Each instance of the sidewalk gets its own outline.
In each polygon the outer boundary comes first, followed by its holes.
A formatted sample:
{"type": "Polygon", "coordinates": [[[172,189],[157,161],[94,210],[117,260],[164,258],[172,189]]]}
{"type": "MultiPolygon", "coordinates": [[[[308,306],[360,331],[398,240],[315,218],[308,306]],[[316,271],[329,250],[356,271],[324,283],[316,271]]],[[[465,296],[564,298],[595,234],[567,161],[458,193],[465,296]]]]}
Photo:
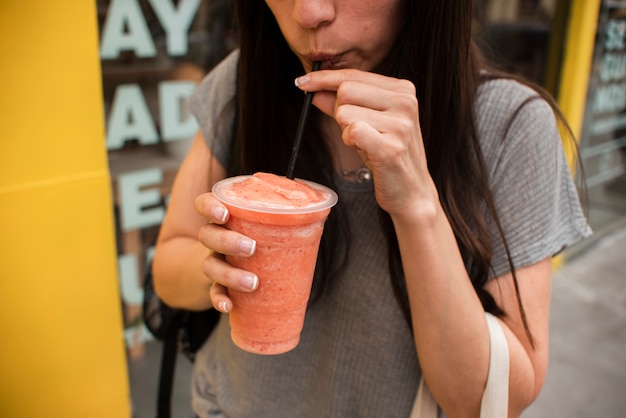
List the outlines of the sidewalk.
{"type": "MultiPolygon", "coordinates": [[[[593,417],[614,418],[626,417],[626,224],[613,232],[597,234],[594,239],[569,252],[564,265],[557,270],[553,278],[551,317],[551,351],[548,375],[543,389],[537,401],[523,414],[522,418],[589,418],[593,417]]],[[[147,344],[145,358],[129,363],[129,370],[134,410],[133,418],[154,418],[156,388],[161,345],[153,342],[147,344]]],[[[173,401],[174,418],[192,417],[189,396],[189,388],[191,364],[181,356],[177,364],[173,401]]]]}

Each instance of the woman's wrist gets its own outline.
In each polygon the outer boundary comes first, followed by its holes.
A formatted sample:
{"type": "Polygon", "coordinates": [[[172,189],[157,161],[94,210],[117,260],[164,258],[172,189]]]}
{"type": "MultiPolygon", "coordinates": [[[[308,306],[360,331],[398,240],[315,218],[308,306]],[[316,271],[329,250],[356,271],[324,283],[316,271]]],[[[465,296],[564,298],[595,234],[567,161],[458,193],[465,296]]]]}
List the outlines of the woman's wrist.
{"type": "Polygon", "coordinates": [[[415,193],[415,197],[412,199],[400,210],[389,213],[396,228],[413,228],[417,227],[421,229],[434,227],[445,214],[441,205],[436,187],[432,183],[428,188],[428,190],[424,190],[420,193],[415,193]]]}

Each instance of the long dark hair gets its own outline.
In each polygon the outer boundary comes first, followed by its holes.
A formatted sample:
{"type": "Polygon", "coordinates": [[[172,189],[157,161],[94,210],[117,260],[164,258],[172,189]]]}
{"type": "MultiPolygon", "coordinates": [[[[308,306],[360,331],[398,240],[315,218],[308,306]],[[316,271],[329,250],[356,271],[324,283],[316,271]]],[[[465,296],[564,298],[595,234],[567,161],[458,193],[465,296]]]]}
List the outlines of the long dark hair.
{"type": "MultiPolygon", "coordinates": [[[[483,208],[499,228],[506,247],[506,239],[499,224],[476,131],[473,111],[479,85],[487,77],[506,76],[495,71],[483,72],[488,68],[472,38],[472,1],[441,0],[437,1],[407,1],[407,20],[382,70],[387,75],[410,80],[415,84],[420,105],[420,121],[424,139],[429,170],[439,192],[441,202],[451,224],[474,288],[486,311],[499,315],[504,314],[484,287],[490,272],[492,247],[483,208]]],[[[260,0],[236,0],[240,39],[240,50],[238,100],[238,120],[235,132],[235,148],[230,174],[266,171],[285,174],[303,96],[293,85],[293,79],[304,72],[300,62],[288,47],[269,8],[260,0]]],[[[315,124],[310,122],[295,175],[332,186],[330,155],[315,124]]],[[[394,289],[409,322],[410,317],[408,300],[397,240],[389,215],[380,210],[381,225],[388,238],[389,264],[394,289]]],[[[320,264],[328,270],[341,264],[333,253],[336,241],[347,233],[341,229],[342,210],[333,211],[326,227],[320,253],[320,264]]],[[[326,274],[316,277],[316,281],[330,280],[326,274]]],[[[518,302],[523,316],[523,309],[518,290],[518,302]]],[[[541,89],[540,94],[551,100],[541,89]]],[[[511,272],[516,269],[510,261],[511,272]]]]}

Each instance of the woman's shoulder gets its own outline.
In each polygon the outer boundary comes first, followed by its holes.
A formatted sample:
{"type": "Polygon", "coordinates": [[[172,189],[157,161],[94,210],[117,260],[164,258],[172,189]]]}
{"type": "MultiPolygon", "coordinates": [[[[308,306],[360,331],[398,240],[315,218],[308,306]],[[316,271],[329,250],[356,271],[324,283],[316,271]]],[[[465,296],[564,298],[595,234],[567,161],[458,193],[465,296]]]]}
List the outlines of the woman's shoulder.
{"type": "Polygon", "coordinates": [[[239,50],[235,49],[227,56],[208,73],[189,98],[189,106],[192,111],[205,110],[212,108],[222,109],[226,104],[230,102],[235,95],[236,89],[236,78],[239,55],[239,50]]]}
{"type": "Polygon", "coordinates": [[[504,78],[498,78],[486,81],[480,86],[476,100],[475,114],[476,130],[485,161],[490,171],[502,166],[502,161],[511,158],[531,158],[539,153],[552,153],[562,145],[555,112],[551,105],[541,93],[533,88],[516,80],[504,78]]]}
{"type": "Polygon", "coordinates": [[[546,128],[552,128],[555,123],[555,113],[551,105],[541,93],[532,87],[514,79],[502,78],[494,78],[481,83],[477,93],[475,111],[475,118],[480,136],[485,140],[498,138],[503,139],[512,134],[511,129],[522,131],[529,129],[529,125],[542,126],[546,128]]]}
{"type": "Polygon", "coordinates": [[[235,117],[235,102],[237,79],[237,68],[239,56],[239,50],[235,50],[209,72],[188,99],[188,108],[195,118],[202,133],[206,143],[222,165],[227,166],[230,150],[230,140],[235,117]]]}
{"type": "Polygon", "coordinates": [[[203,81],[203,83],[209,83],[217,81],[225,81],[230,80],[234,81],[237,71],[236,71],[239,59],[239,49],[234,49],[221,61],[209,72],[203,81]]]}
{"type": "Polygon", "coordinates": [[[486,111],[490,113],[495,112],[500,114],[505,113],[512,114],[522,105],[526,103],[531,99],[539,99],[544,101],[538,91],[525,84],[513,79],[505,78],[493,78],[483,82],[478,88],[477,101],[477,112],[486,111]]]}

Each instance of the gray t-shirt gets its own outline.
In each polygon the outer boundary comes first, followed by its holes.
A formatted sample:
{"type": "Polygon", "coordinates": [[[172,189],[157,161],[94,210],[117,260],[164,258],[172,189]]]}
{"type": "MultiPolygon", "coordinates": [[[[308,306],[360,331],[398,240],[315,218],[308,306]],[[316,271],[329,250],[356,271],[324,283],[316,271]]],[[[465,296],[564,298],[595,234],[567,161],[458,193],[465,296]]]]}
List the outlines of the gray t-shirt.
{"type": "MultiPolygon", "coordinates": [[[[412,336],[394,295],[388,272],[386,241],[378,223],[377,207],[372,183],[352,183],[336,175],[337,192],[346,211],[352,235],[348,266],[334,281],[328,292],[308,309],[300,345],[291,352],[276,356],[261,356],[243,352],[232,343],[226,314],[196,357],[192,384],[193,406],[198,417],[303,417],[407,417],[414,402],[421,374],[412,336]]],[[[478,130],[496,203],[516,267],[532,264],[554,254],[591,233],[579,206],[578,197],[569,172],[552,112],[543,100],[534,100],[523,107],[508,130],[506,123],[520,103],[537,93],[517,83],[503,80],[488,82],[481,87],[477,105],[478,130]]],[[[190,99],[191,110],[198,120],[208,145],[222,164],[227,165],[233,117],[237,50],[209,74],[190,99]]],[[[493,277],[509,271],[507,260],[498,235],[494,230],[493,277]]]]}

